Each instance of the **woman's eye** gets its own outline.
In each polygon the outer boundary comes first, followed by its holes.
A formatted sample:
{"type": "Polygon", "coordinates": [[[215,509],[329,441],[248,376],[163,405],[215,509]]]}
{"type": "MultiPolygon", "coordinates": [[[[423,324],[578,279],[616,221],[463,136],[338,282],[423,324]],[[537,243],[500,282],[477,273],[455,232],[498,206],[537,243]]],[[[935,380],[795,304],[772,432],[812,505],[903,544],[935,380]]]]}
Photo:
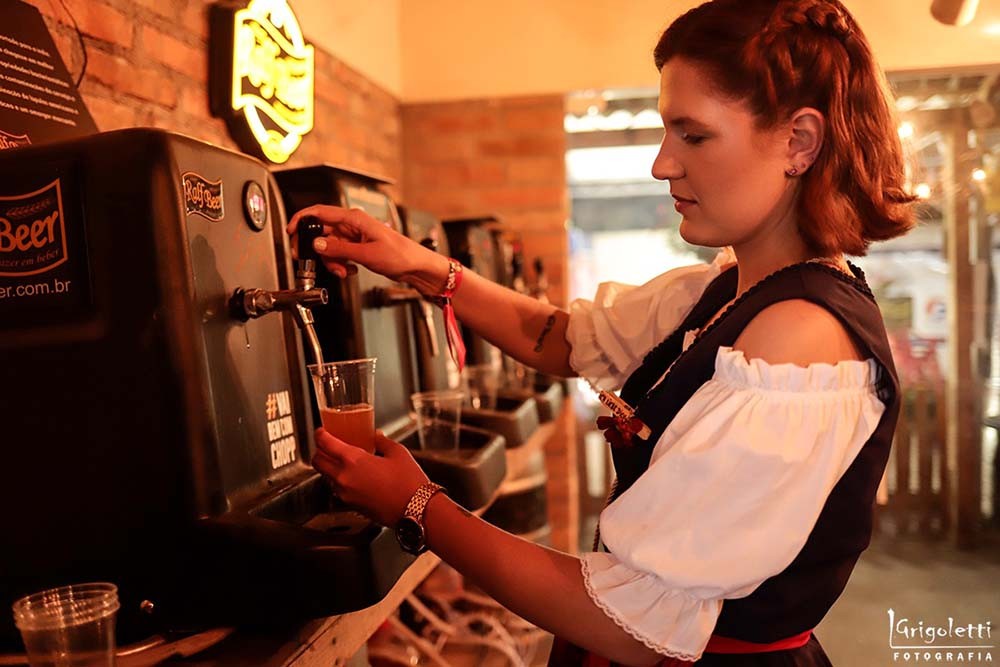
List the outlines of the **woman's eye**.
{"type": "Polygon", "coordinates": [[[685,132],[681,132],[680,136],[682,140],[686,143],[693,145],[699,145],[705,141],[706,137],[685,132]]]}

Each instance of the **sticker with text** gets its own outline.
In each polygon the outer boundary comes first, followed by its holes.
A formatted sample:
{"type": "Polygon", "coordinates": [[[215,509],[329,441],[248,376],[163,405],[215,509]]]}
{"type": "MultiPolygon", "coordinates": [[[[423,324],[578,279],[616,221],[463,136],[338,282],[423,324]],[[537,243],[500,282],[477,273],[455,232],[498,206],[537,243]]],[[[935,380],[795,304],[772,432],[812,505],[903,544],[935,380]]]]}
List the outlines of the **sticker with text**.
{"type": "Polygon", "coordinates": [[[289,390],[279,392],[269,393],[265,403],[265,410],[272,468],[277,469],[295,461],[297,445],[294,430],[294,420],[292,414],[289,390]]]}
{"type": "Polygon", "coordinates": [[[223,196],[223,183],[221,179],[217,181],[211,181],[194,172],[187,172],[182,175],[186,215],[196,214],[212,221],[221,221],[225,216],[223,196]]]}

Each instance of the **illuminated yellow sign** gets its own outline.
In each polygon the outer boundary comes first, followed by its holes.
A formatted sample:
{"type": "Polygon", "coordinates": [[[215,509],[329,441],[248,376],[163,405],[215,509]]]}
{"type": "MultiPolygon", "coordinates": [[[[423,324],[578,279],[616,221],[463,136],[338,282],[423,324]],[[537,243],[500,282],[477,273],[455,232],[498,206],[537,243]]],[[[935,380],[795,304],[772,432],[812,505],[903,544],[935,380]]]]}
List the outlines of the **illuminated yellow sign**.
{"type": "Polygon", "coordinates": [[[231,109],[242,114],[254,139],[267,159],[275,163],[285,163],[314,125],[314,51],[311,45],[306,44],[298,23],[286,0],[252,0],[249,4],[234,14],[232,85],[231,109]]]}

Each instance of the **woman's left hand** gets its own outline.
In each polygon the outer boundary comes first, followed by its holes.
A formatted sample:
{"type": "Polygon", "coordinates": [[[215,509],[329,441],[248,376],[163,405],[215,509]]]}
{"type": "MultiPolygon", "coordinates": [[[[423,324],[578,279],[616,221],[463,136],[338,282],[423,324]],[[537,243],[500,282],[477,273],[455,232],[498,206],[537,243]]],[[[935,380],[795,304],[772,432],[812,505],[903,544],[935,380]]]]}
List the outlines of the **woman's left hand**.
{"type": "Polygon", "coordinates": [[[353,506],[370,518],[383,525],[394,526],[402,517],[407,505],[419,486],[429,481],[406,447],[388,438],[380,430],[376,434],[375,450],[383,456],[375,456],[358,447],[346,443],[321,428],[315,432],[317,447],[312,463],[315,468],[332,482],[335,493],[346,503],[353,506]]]}

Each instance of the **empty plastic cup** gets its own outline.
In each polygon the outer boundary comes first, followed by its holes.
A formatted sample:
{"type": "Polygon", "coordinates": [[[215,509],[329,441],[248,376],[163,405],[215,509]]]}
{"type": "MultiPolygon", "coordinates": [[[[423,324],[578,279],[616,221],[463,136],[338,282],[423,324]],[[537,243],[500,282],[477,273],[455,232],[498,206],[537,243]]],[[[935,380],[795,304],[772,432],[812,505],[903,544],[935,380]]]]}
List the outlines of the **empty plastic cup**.
{"type": "Polygon", "coordinates": [[[505,386],[510,388],[534,391],[536,383],[536,371],[528,366],[511,359],[505,370],[506,381],[505,386]]]}
{"type": "Polygon", "coordinates": [[[500,371],[499,366],[492,364],[467,365],[463,371],[463,378],[468,394],[469,402],[472,408],[492,410],[496,408],[497,395],[500,384],[500,371]]]}
{"type": "Polygon", "coordinates": [[[417,419],[419,441],[422,450],[456,450],[459,446],[459,440],[462,405],[465,399],[465,392],[449,390],[416,393],[410,396],[417,419]]]}
{"type": "Polygon", "coordinates": [[[115,663],[115,620],[119,605],[116,585],[109,583],[84,583],[46,590],[20,599],[13,604],[14,621],[21,633],[31,667],[113,667],[115,663]]]}
{"type": "Polygon", "coordinates": [[[374,402],[375,396],[375,358],[365,358],[324,364],[321,368],[314,364],[308,366],[312,378],[323,427],[328,432],[346,442],[373,453],[375,448],[374,402]]]}

